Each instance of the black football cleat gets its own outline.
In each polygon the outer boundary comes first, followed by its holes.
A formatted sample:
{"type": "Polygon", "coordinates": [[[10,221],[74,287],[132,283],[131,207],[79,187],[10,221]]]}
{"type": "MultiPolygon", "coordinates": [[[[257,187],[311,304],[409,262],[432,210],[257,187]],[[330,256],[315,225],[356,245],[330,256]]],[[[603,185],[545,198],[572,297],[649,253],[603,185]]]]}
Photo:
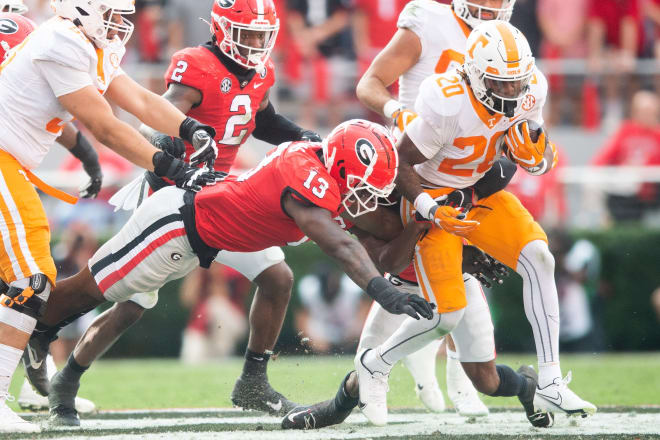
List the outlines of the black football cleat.
{"type": "Polygon", "coordinates": [[[234,406],[242,408],[245,410],[256,410],[265,412],[275,416],[282,416],[286,414],[298,405],[285,397],[280,393],[273,389],[265,376],[247,376],[243,375],[237,379],[233,390],[231,394],[231,400],[234,406]]]}
{"type": "Polygon", "coordinates": [[[351,370],[345,377],[340,386],[336,397],[322,402],[307,406],[299,406],[291,410],[283,419],[281,425],[282,429],[317,429],[342,423],[351,413],[353,408],[357,406],[359,398],[350,397],[345,390],[345,385],[352,372],[351,370]],[[343,406],[338,402],[344,402],[343,406]]]}
{"type": "Polygon", "coordinates": [[[42,333],[35,332],[29,340],[22,357],[22,360],[25,370],[26,377],[37,393],[43,396],[48,396],[50,391],[50,383],[47,372],[47,364],[46,359],[48,355],[50,342],[47,336],[42,333]]]}
{"type": "Polygon", "coordinates": [[[534,401],[534,397],[536,392],[538,381],[538,376],[535,370],[530,366],[523,365],[516,371],[524,377],[527,383],[526,391],[524,395],[518,397],[525,410],[528,421],[535,427],[540,428],[550,428],[554,423],[554,413],[535,408],[534,401]]]}
{"type": "Polygon", "coordinates": [[[48,397],[50,410],[49,425],[54,426],[80,426],[80,420],[77,412],[75,408],[75,400],[80,384],[79,382],[73,382],[65,380],[61,372],[57,372],[51,381],[51,389],[48,397]]]}

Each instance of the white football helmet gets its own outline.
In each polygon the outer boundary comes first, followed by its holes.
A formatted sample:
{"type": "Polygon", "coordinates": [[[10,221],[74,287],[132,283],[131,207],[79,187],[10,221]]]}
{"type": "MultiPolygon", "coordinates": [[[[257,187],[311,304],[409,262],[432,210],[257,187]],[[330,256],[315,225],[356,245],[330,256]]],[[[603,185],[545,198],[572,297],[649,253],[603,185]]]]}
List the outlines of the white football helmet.
{"type": "Polygon", "coordinates": [[[516,0],[502,0],[501,8],[495,8],[482,6],[469,0],[452,0],[452,4],[455,14],[462,19],[472,28],[474,28],[480,24],[489,20],[485,20],[481,18],[483,12],[489,12],[493,14],[493,19],[498,20],[509,21],[512,14],[514,5],[516,0]],[[472,15],[469,10],[469,7],[476,8],[476,15],[472,15]]]}
{"type": "Polygon", "coordinates": [[[81,26],[86,36],[93,40],[96,45],[102,48],[108,45],[111,41],[107,36],[109,31],[117,31],[122,45],[127,42],[133,31],[133,24],[121,16],[135,13],[135,0],[51,0],[57,16],[71,20],[76,24],[81,26]],[[121,22],[117,23],[111,20],[116,15],[120,16],[121,22]]]}
{"type": "Polygon", "coordinates": [[[11,13],[24,14],[28,11],[28,7],[24,4],[23,0],[0,0],[0,12],[7,12],[11,13]]]}
{"type": "Polygon", "coordinates": [[[525,37],[517,28],[505,21],[490,21],[482,23],[474,29],[467,40],[464,70],[469,80],[471,89],[478,100],[491,110],[512,117],[529,89],[529,83],[534,73],[535,60],[525,37]]]}

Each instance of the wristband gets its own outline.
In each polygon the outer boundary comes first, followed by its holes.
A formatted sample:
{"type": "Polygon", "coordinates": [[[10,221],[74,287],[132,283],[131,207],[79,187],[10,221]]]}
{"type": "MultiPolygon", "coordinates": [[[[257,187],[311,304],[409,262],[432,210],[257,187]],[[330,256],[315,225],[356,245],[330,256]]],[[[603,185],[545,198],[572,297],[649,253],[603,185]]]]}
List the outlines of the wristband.
{"type": "Polygon", "coordinates": [[[373,299],[377,301],[380,296],[381,296],[382,292],[393,286],[387,279],[381,276],[378,276],[371,279],[368,284],[366,289],[366,293],[373,299]]]}
{"type": "Polygon", "coordinates": [[[392,119],[397,111],[400,111],[403,107],[403,105],[398,101],[394,99],[390,99],[390,100],[386,102],[383,108],[383,113],[385,117],[392,119]]]}
{"type": "Polygon", "coordinates": [[[427,192],[421,192],[416,198],[414,202],[414,206],[416,211],[425,218],[431,220],[430,213],[432,208],[437,207],[437,203],[427,192]]]}
{"type": "Polygon", "coordinates": [[[215,138],[216,132],[211,126],[205,125],[194,119],[187,116],[182,122],[179,128],[179,137],[192,145],[192,138],[194,133],[201,129],[207,132],[211,138],[211,139],[215,138]]]}

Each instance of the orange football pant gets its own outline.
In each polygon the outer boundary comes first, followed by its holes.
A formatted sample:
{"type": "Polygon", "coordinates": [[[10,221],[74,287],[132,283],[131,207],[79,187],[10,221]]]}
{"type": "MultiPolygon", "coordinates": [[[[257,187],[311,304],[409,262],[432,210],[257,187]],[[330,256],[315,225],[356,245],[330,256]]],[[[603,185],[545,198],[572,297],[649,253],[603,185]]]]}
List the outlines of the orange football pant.
{"type": "Polygon", "coordinates": [[[50,251],[50,232],[48,222],[42,205],[36,190],[33,185],[28,179],[25,169],[12,155],[0,149],[0,233],[1,239],[0,248],[0,277],[8,284],[18,279],[27,278],[36,273],[42,273],[47,276],[53,287],[55,286],[56,270],[50,251]]]}
{"type": "MultiPolygon", "coordinates": [[[[484,207],[475,207],[467,214],[467,219],[479,221],[479,226],[465,236],[468,241],[512,269],[516,270],[518,257],[525,245],[534,240],[543,240],[547,242],[547,236],[541,227],[513,194],[506,191],[500,191],[490,196],[480,200],[478,204],[484,207]]],[[[414,265],[418,281],[424,296],[428,301],[436,304],[438,313],[450,312],[463,308],[467,305],[463,280],[462,259],[463,238],[447,232],[434,226],[418,242],[415,250],[414,265]]],[[[404,199],[401,208],[401,213],[404,224],[415,214],[413,204],[404,199]]],[[[453,192],[453,188],[425,189],[434,198],[453,192]]]]}

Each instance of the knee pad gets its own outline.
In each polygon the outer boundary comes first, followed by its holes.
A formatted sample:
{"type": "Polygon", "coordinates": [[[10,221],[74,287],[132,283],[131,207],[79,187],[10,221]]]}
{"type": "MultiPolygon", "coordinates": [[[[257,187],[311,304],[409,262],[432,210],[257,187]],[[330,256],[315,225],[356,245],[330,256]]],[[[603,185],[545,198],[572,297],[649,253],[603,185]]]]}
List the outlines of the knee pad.
{"type": "Polygon", "coordinates": [[[440,321],[437,325],[435,329],[439,336],[443,336],[449,333],[456,328],[459,323],[463,317],[465,310],[464,308],[451,312],[447,312],[440,314],[440,321]]]}
{"type": "Polygon", "coordinates": [[[14,281],[8,286],[3,283],[5,289],[0,296],[0,304],[5,307],[10,308],[36,319],[45,313],[46,304],[50,294],[51,286],[45,274],[37,273],[29,277],[14,281]]]}
{"type": "MultiPolygon", "coordinates": [[[[555,264],[555,259],[550,251],[546,242],[542,240],[534,240],[525,245],[520,254],[518,260],[518,267],[523,266],[533,266],[536,270],[540,270],[546,273],[554,276],[555,264]]],[[[516,272],[520,273],[520,269],[516,268],[516,272]]]]}

